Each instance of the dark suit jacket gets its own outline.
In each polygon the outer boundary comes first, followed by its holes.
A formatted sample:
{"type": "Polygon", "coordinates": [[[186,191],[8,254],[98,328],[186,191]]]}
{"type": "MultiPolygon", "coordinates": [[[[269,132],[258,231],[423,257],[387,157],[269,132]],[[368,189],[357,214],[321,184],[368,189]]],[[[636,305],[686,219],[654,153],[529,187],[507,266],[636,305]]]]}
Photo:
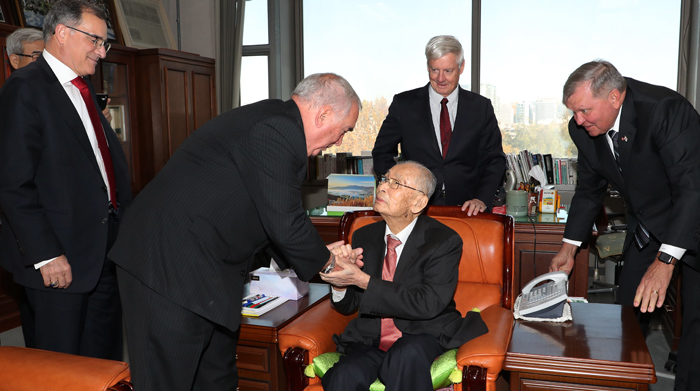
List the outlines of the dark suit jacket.
{"type": "MultiPolygon", "coordinates": [[[[87,292],[94,288],[101,272],[107,250],[108,218],[108,194],[85,130],[78,114],[52,70],[43,57],[32,64],[14,72],[0,91],[0,207],[2,211],[2,228],[0,232],[0,266],[13,273],[16,283],[36,289],[45,289],[40,272],[34,269],[33,264],[65,254],[72,269],[73,283],[65,292],[87,292]]],[[[130,179],[126,159],[119,140],[102,114],[100,118],[105,131],[113,163],[118,202],[123,210],[131,201],[130,179]]],[[[88,82],[96,106],[98,108],[92,85],[88,82]]]]}
{"type": "Polygon", "coordinates": [[[690,250],[682,259],[698,268],[697,250],[700,237],[700,144],[700,116],[686,99],[672,90],[627,78],[627,91],[620,118],[619,150],[622,170],[622,175],[618,169],[606,140],[607,134],[591,138],[583,128],[578,127],[573,119],[569,122],[569,132],[578,149],[579,182],[572,203],[565,234],[566,238],[583,241],[590,233],[593,222],[601,207],[608,183],[617,189],[625,200],[628,217],[628,232],[626,245],[631,244],[638,221],[642,222],[654,237],[661,242],[690,250]]]}
{"type": "Polygon", "coordinates": [[[462,240],[456,232],[439,222],[427,216],[420,216],[405,245],[398,263],[393,282],[381,280],[386,245],[384,240],[386,223],[381,221],[359,229],[353,234],[352,246],[363,248],[364,271],[371,276],[368,287],[364,291],[354,286],[347,289],[344,298],[334,306],[340,313],[349,314],[359,310],[359,316],[350,322],[341,336],[334,336],[339,352],[343,353],[345,344],[352,342],[378,346],[379,342],[381,317],[391,317],[399,330],[406,334],[428,334],[434,336],[445,349],[452,349],[488,331],[479,313],[470,312],[463,318],[457,309],[453,298],[458,280],[458,266],[462,251],[462,240]]]}
{"type": "Polygon", "coordinates": [[[502,147],[501,135],[491,102],[480,95],[459,88],[458,110],[447,155],[444,160],[440,151],[430,110],[429,85],[395,95],[387,116],[378,134],[372,153],[374,161],[374,170],[377,175],[383,175],[395,164],[394,157],[398,155],[398,145],[401,144],[402,159],[417,161],[429,168],[437,178],[437,191],[430,202],[434,202],[444,184],[446,192],[445,200],[447,205],[460,205],[466,201],[476,198],[484,202],[489,209],[492,207],[495,194],[501,184],[505,170],[506,162],[502,147]]]}
{"type": "Polygon", "coordinates": [[[293,265],[300,278],[308,280],[323,267],[330,254],[302,207],[301,189],[307,166],[307,149],[300,112],[294,101],[267,100],[226,112],[203,125],[185,140],[158,174],[136,198],[121,224],[121,233],[108,257],[143,283],[165,297],[205,318],[234,330],[239,327],[243,286],[257,252],[273,245],[278,259],[293,265]]]}

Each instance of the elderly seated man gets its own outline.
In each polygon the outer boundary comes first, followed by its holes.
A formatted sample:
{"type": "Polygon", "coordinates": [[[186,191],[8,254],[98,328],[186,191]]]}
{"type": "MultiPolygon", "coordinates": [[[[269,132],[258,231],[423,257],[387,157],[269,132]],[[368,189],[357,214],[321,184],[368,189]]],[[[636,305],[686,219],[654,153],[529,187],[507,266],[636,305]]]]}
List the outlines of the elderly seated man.
{"type": "Polygon", "coordinates": [[[337,311],[347,315],[358,310],[359,314],[346,328],[342,334],[333,336],[339,352],[344,354],[322,379],[323,389],[336,391],[349,390],[366,390],[378,377],[388,390],[432,390],[430,367],[434,359],[443,353],[487,332],[487,328],[478,313],[470,312],[464,319],[456,308],[453,298],[458,280],[458,266],[462,251],[462,240],[456,232],[430,217],[421,215],[435,189],[436,180],[430,170],[416,162],[409,161],[395,165],[382,178],[377,190],[374,208],[384,220],[359,229],[353,234],[352,247],[362,249],[361,259],[356,256],[360,252],[347,245],[335,248],[336,267],[328,273],[321,274],[321,278],[332,285],[332,301],[337,311]]]}

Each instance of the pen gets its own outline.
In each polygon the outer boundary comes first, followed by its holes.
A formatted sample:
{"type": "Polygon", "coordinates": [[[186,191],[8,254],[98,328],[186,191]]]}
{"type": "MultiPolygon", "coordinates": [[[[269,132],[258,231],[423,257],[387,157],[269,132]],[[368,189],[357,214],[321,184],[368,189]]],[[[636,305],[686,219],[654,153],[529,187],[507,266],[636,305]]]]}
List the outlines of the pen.
{"type": "Polygon", "coordinates": [[[249,304],[257,300],[265,297],[265,295],[263,294],[258,294],[246,300],[243,300],[242,304],[244,305],[249,304]]]}
{"type": "Polygon", "coordinates": [[[250,306],[250,308],[259,308],[270,302],[278,298],[273,296],[271,297],[269,297],[265,300],[250,306]]]}

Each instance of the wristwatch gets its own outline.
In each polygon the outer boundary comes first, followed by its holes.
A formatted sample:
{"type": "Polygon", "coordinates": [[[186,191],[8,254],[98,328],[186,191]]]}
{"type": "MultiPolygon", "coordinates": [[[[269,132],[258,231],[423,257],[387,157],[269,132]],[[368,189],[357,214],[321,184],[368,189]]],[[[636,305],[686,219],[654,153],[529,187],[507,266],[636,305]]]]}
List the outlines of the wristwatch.
{"type": "Polygon", "coordinates": [[[666,264],[676,265],[674,264],[676,264],[678,260],[669,254],[662,252],[658,252],[657,257],[658,260],[666,264]]]}

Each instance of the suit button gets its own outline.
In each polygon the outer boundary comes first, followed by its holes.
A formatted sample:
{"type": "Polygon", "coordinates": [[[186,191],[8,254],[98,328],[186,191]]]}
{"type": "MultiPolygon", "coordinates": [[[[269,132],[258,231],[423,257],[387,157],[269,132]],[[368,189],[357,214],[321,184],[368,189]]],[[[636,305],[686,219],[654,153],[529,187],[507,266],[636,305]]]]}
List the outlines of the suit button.
{"type": "Polygon", "coordinates": [[[106,193],[107,192],[107,188],[103,186],[101,189],[102,191],[106,193]]]}
{"type": "Polygon", "coordinates": [[[108,218],[103,218],[102,220],[102,224],[106,224],[108,220],[108,218]]]}
{"type": "Polygon", "coordinates": [[[242,270],[240,273],[242,277],[246,277],[247,273],[245,270],[242,270]]]}
{"type": "Polygon", "coordinates": [[[447,168],[447,164],[443,164],[442,168],[447,168]]]}

